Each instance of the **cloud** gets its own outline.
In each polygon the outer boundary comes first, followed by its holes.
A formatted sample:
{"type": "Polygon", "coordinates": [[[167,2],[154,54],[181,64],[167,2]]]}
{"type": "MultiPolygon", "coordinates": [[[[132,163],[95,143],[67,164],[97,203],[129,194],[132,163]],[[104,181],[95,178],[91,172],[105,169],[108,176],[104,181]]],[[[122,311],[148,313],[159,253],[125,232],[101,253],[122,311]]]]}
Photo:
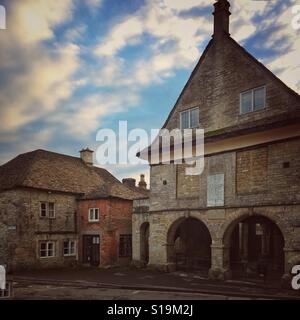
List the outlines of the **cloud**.
{"type": "Polygon", "coordinates": [[[68,0],[62,2],[34,0],[25,0],[21,2],[13,2],[10,7],[10,12],[8,29],[1,34],[0,67],[1,71],[0,102],[1,107],[0,114],[3,124],[0,128],[0,132],[8,132],[15,131],[44,116],[58,107],[59,103],[71,96],[76,86],[73,76],[79,67],[79,47],[71,43],[54,43],[50,46],[46,46],[43,41],[54,37],[53,28],[63,23],[70,18],[73,5],[72,1],[68,0]]]}
{"type": "Polygon", "coordinates": [[[102,5],[103,1],[104,0],[86,0],[86,2],[87,6],[91,9],[96,9],[100,7],[102,5]]]}
{"type": "Polygon", "coordinates": [[[78,101],[74,100],[63,110],[53,113],[48,119],[48,123],[56,126],[60,125],[61,129],[61,132],[73,137],[76,140],[85,140],[89,138],[92,133],[96,133],[97,129],[101,126],[101,120],[109,115],[120,112],[137,105],[139,99],[137,95],[133,93],[122,91],[111,94],[95,94],[84,97],[78,101]]]}
{"type": "Polygon", "coordinates": [[[23,1],[12,2],[10,10],[11,14],[8,20],[8,28],[13,35],[20,41],[25,43],[30,44],[50,39],[54,37],[53,28],[56,26],[69,20],[72,15],[73,4],[73,0],[56,1],[50,0],[51,1],[37,0],[21,0],[23,1]]]}

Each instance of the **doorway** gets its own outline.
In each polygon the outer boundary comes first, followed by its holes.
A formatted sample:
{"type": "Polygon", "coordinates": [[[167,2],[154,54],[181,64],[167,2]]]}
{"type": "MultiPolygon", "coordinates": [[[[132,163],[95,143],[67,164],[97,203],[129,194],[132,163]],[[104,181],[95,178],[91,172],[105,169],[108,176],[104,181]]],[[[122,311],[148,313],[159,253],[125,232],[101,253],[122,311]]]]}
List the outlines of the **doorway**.
{"type": "Polygon", "coordinates": [[[100,262],[100,236],[98,235],[84,235],[83,238],[83,263],[89,264],[92,266],[99,266],[100,262]]]}

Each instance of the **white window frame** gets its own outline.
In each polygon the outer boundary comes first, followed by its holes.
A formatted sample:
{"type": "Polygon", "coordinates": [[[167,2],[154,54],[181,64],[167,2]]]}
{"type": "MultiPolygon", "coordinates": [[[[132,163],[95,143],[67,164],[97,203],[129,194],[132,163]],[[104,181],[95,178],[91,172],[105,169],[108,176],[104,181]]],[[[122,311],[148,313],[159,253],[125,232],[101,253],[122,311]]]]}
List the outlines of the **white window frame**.
{"type": "Polygon", "coordinates": [[[262,111],[262,110],[266,109],[266,87],[265,85],[263,86],[257,87],[240,93],[240,115],[248,114],[254,112],[262,111]],[[254,94],[255,90],[259,90],[257,89],[264,89],[264,107],[260,109],[256,110],[254,110],[254,94]],[[242,96],[247,93],[251,93],[252,99],[251,111],[245,112],[242,111],[242,96]]]}
{"type": "Polygon", "coordinates": [[[99,222],[100,218],[100,209],[98,208],[89,208],[88,213],[88,221],[91,222],[99,222]],[[98,217],[99,218],[95,219],[95,210],[99,211],[98,212],[98,217]],[[92,220],[91,217],[91,211],[92,213],[92,220]]]}
{"type": "Polygon", "coordinates": [[[47,219],[45,218],[51,219],[55,219],[56,217],[56,206],[55,202],[51,202],[41,201],[40,204],[40,218],[42,218],[47,219]],[[45,204],[46,208],[46,214],[44,217],[42,214],[42,204],[45,204]],[[50,216],[49,204],[52,203],[53,205],[53,215],[50,216]]]}
{"type": "Polygon", "coordinates": [[[47,218],[47,202],[40,202],[40,218],[47,218]],[[42,211],[46,211],[45,212],[45,215],[42,215],[42,211]],[[45,210],[43,208],[42,210],[42,205],[45,205],[45,210]]]}
{"type": "Polygon", "coordinates": [[[198,122],[196,126],[192,127],[191,126],[191,111],[194,110],[198,109],[198,116],[200,111],[199,108],[200,107],[194,107],[186,110],[184,110],[180,112],[180,129],[183,130],[185,129],[182,129],[182,115],[183,113],[187,113],[187,111],[189,115],[188,117],[189,121],[189,125],[188,128],[184,128],[187,129],[191,129],[198,128],[200,123],[199,120],[199,116],[198,118],[198,122]]]}
{"type": "Polygon", "coordinates": [[[63,256],[76,256],[77,254],[77,241],[75,240],[63,240],[63,256]],[[65,242],[69,243],[68,244],[68,253],[66,253],[64,252],[65,248],[65,242]],[[74,243],[74,253],[71,253],[71,247],[72,249],[71,243],[74,243]]]}
{"type": "Polygon", "coordinates": [[[56,255],[56,242],[54,241],[40,241],[39,244],[39,255],[40,259],[54,258],[56,255]],[[46,256],[41,256],[41,244],[44,243],[46,244],[46,248],[45,253],[46,251],[46,256]],[[49,244],[53,244],[53,255],[48,255],[49,251],[49,244]]]}

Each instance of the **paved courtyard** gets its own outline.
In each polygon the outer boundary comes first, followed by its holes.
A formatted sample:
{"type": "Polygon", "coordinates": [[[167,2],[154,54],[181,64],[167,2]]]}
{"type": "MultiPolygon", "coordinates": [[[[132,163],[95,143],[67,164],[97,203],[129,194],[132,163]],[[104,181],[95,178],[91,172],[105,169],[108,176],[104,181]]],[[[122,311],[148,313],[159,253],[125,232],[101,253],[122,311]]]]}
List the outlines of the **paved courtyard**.
{"type": "MultiPolygon", "coordinates": [[[[45,299],[58,300],[69,300],[73,299],[80,300],[231,300],[242,299],[239,297],[235,297],[223,295],[203,294],[196,293],[194,294],[190,293],[166,292],[157,291],[137,290],[114,289],[98,288],[64,286],[48,285],[17,285],[14,290],[14,299],[20,299],[24,300],[28,299],[33,300],[45,299]]],[[[241,298],[249,301],[252,298],[241,298]]]]}
{"type": "Polygon", "coordinates": [[[177,272],[173,273],[166,273],[158,271],[145,269],[121,268],[100,269],[92,268],[79,268],[77,269],[58,269],[30,271],[15,273],[9,277],[14,284],[15,297],[20,299],[33,298],[41,298],[58,299],[62,298],[79,299],[120,299],[158,299],[206,299],[208,298],[225,299],[229,297],[251,298],[249,299],[265,298],[269,299],[292,298],[299,297],[298,292],[287,290],[284,291],[275,286],[266,285],[262,282],[255,283],[248,281],[235,281],[219,282],[211,281],[194,273],[177,272]]]}

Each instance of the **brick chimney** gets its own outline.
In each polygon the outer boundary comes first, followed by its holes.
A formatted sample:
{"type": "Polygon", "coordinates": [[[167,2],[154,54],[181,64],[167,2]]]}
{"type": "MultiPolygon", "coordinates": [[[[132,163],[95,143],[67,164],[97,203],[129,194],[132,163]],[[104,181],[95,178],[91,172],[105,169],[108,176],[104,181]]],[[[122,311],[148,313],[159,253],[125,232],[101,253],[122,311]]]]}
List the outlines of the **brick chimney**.
{"type": "Polygon", "coordinates": [[[142,174],[141,173],[140,178],[139,184],[138,184],[140,188],[147,189],[147,183],[145,181],[145,176],[146,175],[142,174]]]}
{"type": "Polygon", "coordinates": [[[213,14],[214,16],[214,32],[213,37],[215,38],[219,38],[223,36],[225,34],[230,35],[229,30],[229,18],[231,14],[229,10],[230,6],[230,3],[226,0],[219,0],[214,4],[215,10],[213,14]]]}
{"type": "Polygon", "coordinates": [[[93,151],[88,148],[84,149],[83,148],[80,152],[80,157],[83,162],[88,165],[93,165],[93,155],[94,151],[93,151]]]}
{"type": "Polygon", "coordinates": [[[122,182],[125,186],[126,185],[130,187],[135,187],[136,185],[136,180],[133,178],[124,178],[123,180],[122,178],[122,182]]]}

